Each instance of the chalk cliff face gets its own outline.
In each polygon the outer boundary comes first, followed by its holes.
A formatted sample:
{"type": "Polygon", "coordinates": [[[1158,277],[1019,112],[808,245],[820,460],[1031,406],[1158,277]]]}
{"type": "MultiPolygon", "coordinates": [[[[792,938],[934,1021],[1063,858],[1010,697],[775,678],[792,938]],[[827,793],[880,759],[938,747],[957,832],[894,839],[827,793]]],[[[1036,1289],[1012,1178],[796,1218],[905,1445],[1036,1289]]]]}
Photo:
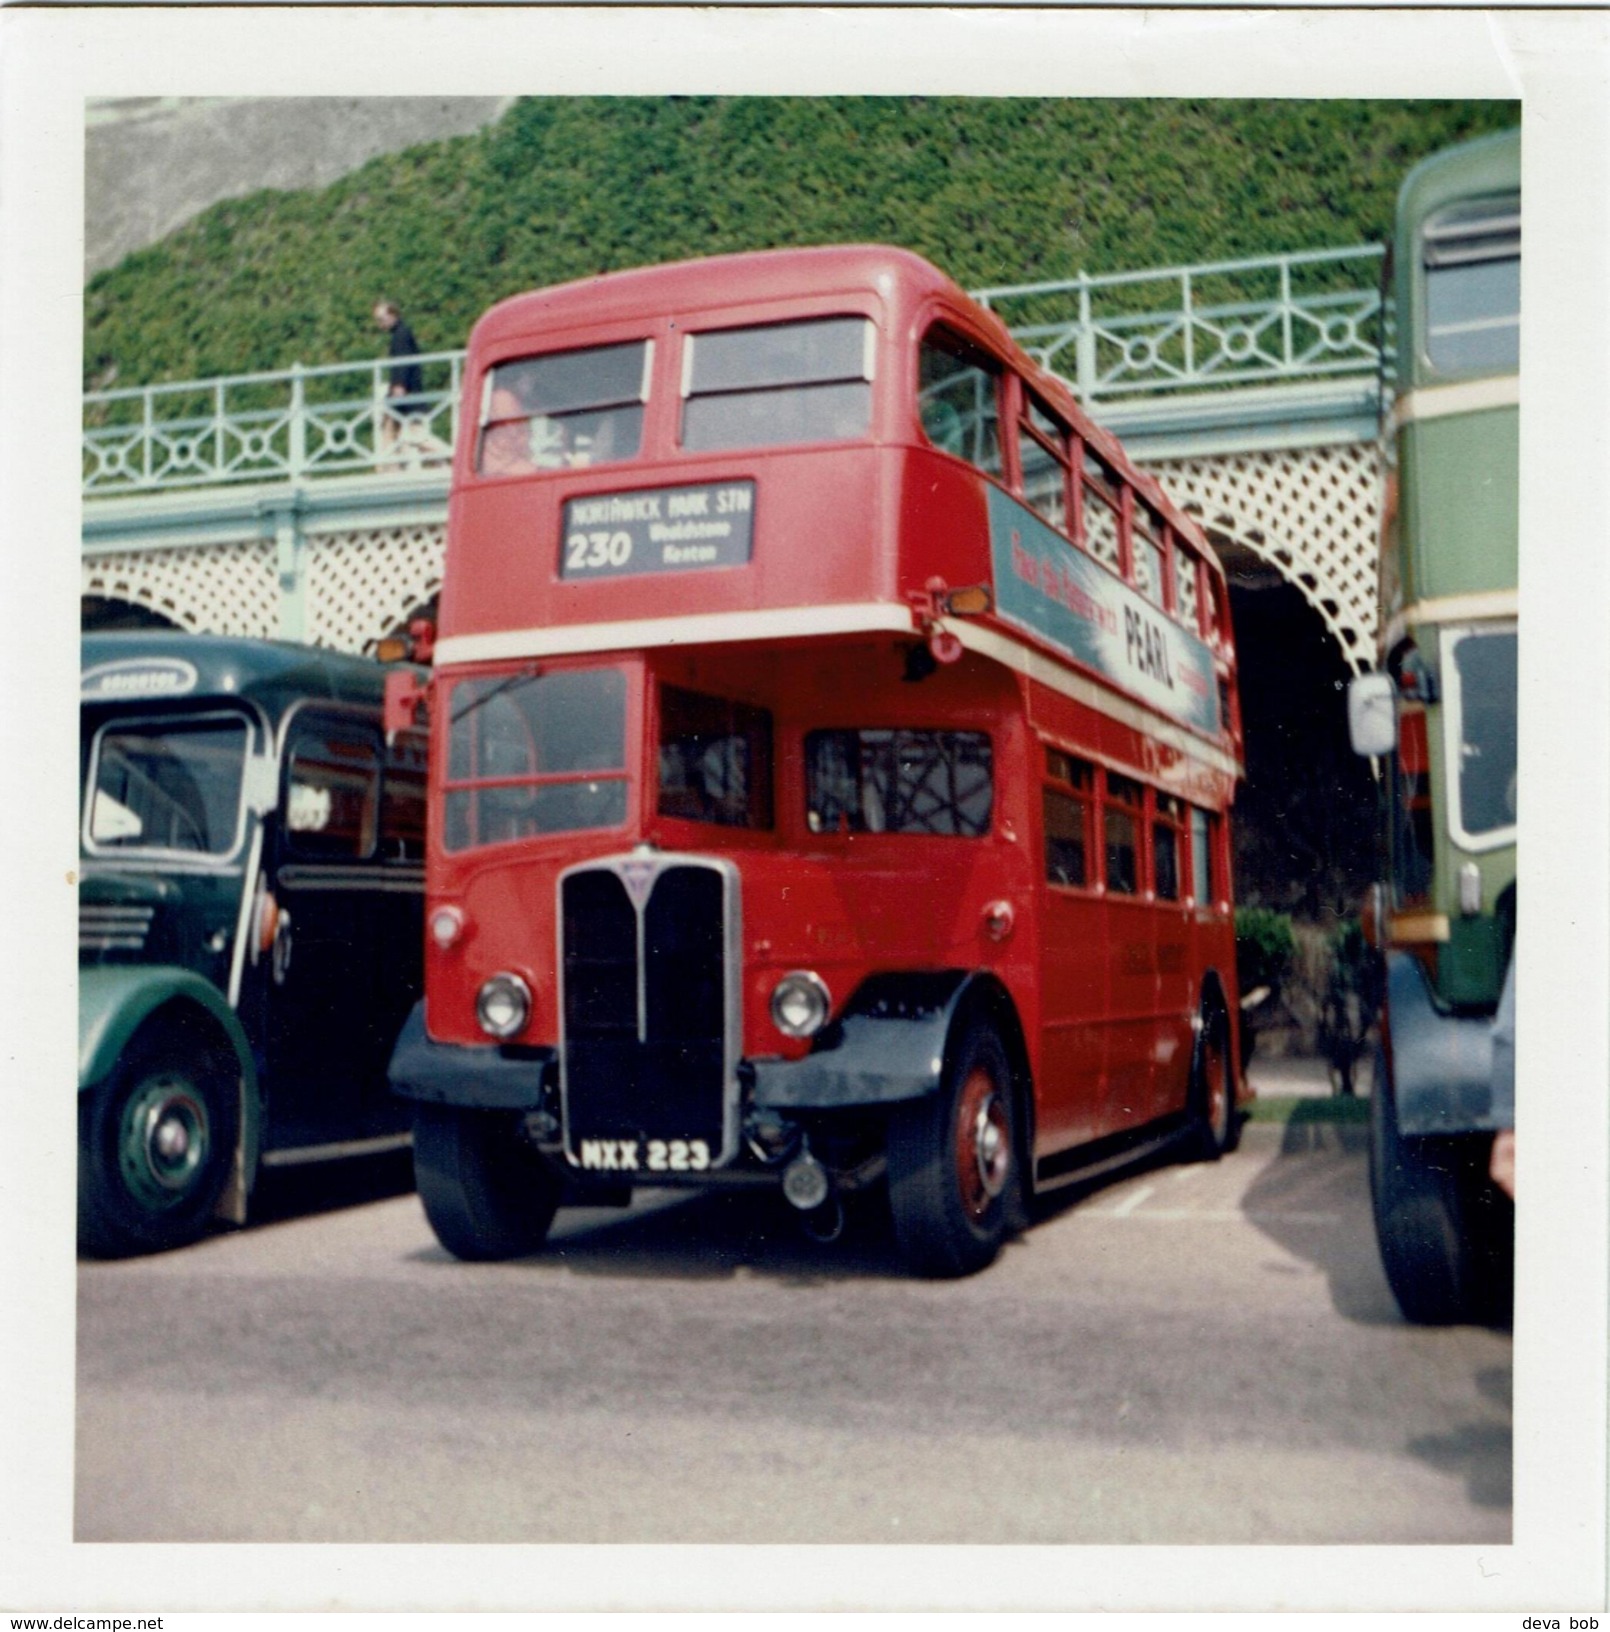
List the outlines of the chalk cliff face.
{"type": "Polygon", "coordinates": [[[324,186],[379,155],[440,138],[471,133],[498,118],[511,99],[491,97],[391,97],[335,98],[276,97],[231,99],[139,98],[91,100],[86,119],[85,276],[110,268],[132,251],[156,242],[212,203],[265,188],[294,189],[324,186]]]}

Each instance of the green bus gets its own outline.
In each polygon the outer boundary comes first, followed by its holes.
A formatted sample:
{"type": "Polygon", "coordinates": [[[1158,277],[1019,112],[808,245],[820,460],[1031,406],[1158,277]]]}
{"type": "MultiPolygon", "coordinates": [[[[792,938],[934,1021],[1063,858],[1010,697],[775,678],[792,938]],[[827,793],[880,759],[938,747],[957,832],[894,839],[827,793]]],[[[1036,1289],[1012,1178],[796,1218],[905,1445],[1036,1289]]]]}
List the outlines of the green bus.
{"type": "Polygon", "coordinates": [[[286,643],[165,631],[87,633],[82,640],[80,767],[78,1244],[87,1256],[121,1256],[182,1246],[217,1221],[242,1224],[259,1171],[361,1156],[408,1145],[408,1109],[389,1095],[385,1069],[397,1031],[422,991],[426,739],[423,732],[382,733],[386,676],[425,672],[286,643]]]}
{"type": "Polygon", "coordinates": [[[1423,1323],[1502,1318],[1511,1296],[1513,1208],[1488,1175],[1495,1132],[1513,1125],[1512,1097],[1494,1078],[1493,1019],[1508,970],[1515,934],[1520,213],[1520,141],[1517,129],[1434,154],[1409,173],[1400,191],[1388,277],[1397,331],[1385,442],[1389,468],[1381,548],[1379,671],[1355,681],[1348,701],[1355,749],[1381,759],[1385,878],[1373,891],[1365,926],[1382,954],[1383,995],[1371,1119],[1371,1187],[1378,1242],[1389,1282],[1406,1317],[1423,1323]]]}

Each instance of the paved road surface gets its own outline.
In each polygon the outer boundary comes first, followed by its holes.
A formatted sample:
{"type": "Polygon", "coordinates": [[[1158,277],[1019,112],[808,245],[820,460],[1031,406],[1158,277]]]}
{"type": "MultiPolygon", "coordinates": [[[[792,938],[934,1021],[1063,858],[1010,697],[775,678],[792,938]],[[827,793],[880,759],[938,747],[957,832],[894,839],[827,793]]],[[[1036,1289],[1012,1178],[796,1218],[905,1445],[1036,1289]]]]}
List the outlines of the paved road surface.
{"type": "Polygon", "coordinates": [[[1157,1167],[1084,1195],[1029,1230],[981,1277],[944,1285],[907,1280],[876,1235],[823,1248],[804,1240],[778,1201],[758,1196],[643,1196],[629,1213],[565,1213],[548,1254],[511,1265],[462,1266],[439,1250],[412,1195],[319,1212],[281,1198],[278,1219],[159,1259],[80,1266],[76,1532],[79,1540],[682,1542],[1502,1542],[1510,1536],[1510,1337],[1501,1331],[1410,1329],[1399,1320],[1375,1258],[1357,1132],[1252,1127],[1241,1153],[1215,1166],[1157,1167]]]}

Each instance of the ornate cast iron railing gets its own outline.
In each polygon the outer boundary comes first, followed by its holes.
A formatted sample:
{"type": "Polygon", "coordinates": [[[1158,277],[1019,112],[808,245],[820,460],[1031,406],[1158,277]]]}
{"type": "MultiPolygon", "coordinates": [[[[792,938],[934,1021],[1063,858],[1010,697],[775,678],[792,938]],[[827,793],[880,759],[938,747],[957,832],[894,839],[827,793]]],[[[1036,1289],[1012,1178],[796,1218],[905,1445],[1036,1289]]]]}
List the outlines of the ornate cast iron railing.
{"type": "Polygon", "coordinates": [[[180,489],[248,481],[300,480],[309,477],[446,466],[455,434],[463,353],[423,354],[424,390],[395,404],[388,401],[389,359],[241,375],[86,394],[83,417],[83,489],[87,495],[180,489]]]}
{"type": "Polygon", "coordinates": [[[1366,375],[1379,371],[1384,347],[1379,266],[1385,251],[1376,245],[976,290],[973,297],[997,312],[1026,350],[1064,379],[1088,405],[1160,392],[1203,391],[1231,385],[1299,383],[1341,374],[1366,375]]]}
{"type": "MultiPolygon", "coordinates": [[[[1376,374],[1390,340],[1383,321],[1379,274],[1382,246],[1358,247],[976,290],[973,296],[1001,316],[1028,351],[1065,379],[1088,406],[1232,386],[1300,384],[1332,376],[1376,374]]],[[[457,426],[463,353],[445,352],[424,356],[425,388],[401,416],[387,408],[388,359],[97,392],[83,398],[83,489],[87,496],[446,467],[457,426]]]]}

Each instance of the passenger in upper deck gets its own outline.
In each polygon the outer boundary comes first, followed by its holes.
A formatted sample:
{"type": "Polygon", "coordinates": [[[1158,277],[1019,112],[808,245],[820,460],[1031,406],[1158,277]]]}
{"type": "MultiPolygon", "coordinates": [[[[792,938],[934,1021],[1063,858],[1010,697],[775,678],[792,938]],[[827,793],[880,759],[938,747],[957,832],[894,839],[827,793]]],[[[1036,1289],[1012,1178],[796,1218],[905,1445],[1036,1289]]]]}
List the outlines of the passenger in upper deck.
{"type": "Polygon", "coordinates": [[[491,393],[488,416],[482,432],[477,470],[480,474],[502,476],[531,474],[538,471],[580,468],[614,459],[618,415],[611,410],[553,417],[533,409],[508,385],[497,385],[491,393]]]}
{"type": "Polygon", "coordinates": [[[537,468],[531,457],[531,424],[525,407],[513,391],[501,386],[492,392],[487,422],[483,430],[479,454],[478,470],[485,475],[510,475],[529,474],[537,468]]]}

